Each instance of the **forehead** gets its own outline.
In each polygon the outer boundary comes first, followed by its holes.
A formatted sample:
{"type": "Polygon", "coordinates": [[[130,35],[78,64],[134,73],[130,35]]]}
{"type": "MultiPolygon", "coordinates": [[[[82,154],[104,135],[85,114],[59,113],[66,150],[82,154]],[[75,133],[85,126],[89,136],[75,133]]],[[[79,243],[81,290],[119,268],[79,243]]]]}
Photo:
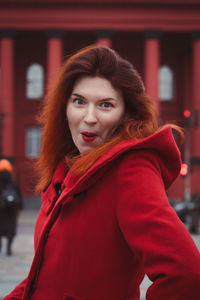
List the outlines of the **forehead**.
{"type": "Polygon", "coordinates": [[[81,93],[82,96],[89,96],[94,94],[98,97],[108,97],[108,96],[116,98],[122,98],[122,94],[121,91],[113,87],[110,81],[104,78],[96,76],[97,77],[84,76],[80,76],[76,81],[73,88],[72,93],[81,93]]]}

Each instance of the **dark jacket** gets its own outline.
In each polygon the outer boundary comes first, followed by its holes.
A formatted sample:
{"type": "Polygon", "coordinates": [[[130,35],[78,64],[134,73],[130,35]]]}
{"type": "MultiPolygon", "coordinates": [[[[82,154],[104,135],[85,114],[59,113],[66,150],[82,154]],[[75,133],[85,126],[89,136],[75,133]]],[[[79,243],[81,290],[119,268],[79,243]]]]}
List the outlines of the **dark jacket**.
{"type": "Polygon", "coordinates": [[[28,278],[21,283],[5,300],[17,299],[30,300],[65,300],[69,299],[82,300],[139,300],[139,286],[146,273],[153,282],[147,293],[147,300],[180,300],[197,299],[199,295],[200,277],[200,255],[187,230],[169,204],[165,191],[179,174],[180,166],[180,155],[171,133],[171,128],[167,127],[159,132],[145,139],[138,141],[125,141],[115,146],[98,159],[90,169],[81,177],[77,178],[69,171],[66,176],[67,169],[64,160],[58,166],[51,183],[42,194],[42,205],[36,225],[35,232],[35,255],[28,278]],[[56,188],[62,183],[62,194],[56,188]]]}
{"type": "Polygon", "coordinates": [[[19,210],[23,208],[23,203],[21,194],[19,186],[15,178],[14,179],[12,175],[10,172],[6,171],[1,171],[0,174],[0,236],[4,236],[11,237],[15,236],[16,232],[16,228],[17,216],[19,210]],[[10,188],[15,190],[18,197],[18,199],[17,203],[12,206],[6,207],[2,204],[2,195],[4,190],[6,189],[10,189],[10,188]]]}

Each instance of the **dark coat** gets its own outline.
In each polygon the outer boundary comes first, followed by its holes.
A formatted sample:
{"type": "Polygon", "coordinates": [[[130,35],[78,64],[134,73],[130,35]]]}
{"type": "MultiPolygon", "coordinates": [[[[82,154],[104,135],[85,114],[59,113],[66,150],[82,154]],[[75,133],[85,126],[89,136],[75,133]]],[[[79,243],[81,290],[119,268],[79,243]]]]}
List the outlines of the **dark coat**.
{"type": "Polygon", "coordinates": [[[7,171],[1,171],[0,174],[0,199],[4,189],[8,186],[11,187],[17,191],[19,202],[13,207],[5,208],[0,206],[0,236],[13,237],[15,236],[16,232],[16,228],[17,216],[20,209],[22,209],[23,204],[22,199],[22,198],[19,186],[16,180],[13,178],[11,173],[7,171]]]}
{"type": "Polygon", "coordinates": [[[138,300],[140,283],[146,273],[153,282],[147,293],[147,300],[180,300],[197,299],[199,295],[200,277],[200,255],[187,230],[169,204],[165,191],[178,175],[180,168],[180,156],[171,133],[171,129],[167,127],[159,132],[145,139],[138,141],[125,141],[115,146],[98,159],[90,169],[81,177],[76,179],[70,171],[66,174],[67,169],[64,160],[59,165],[49,186],[42,194],[42,205],[35,228],[35,256],[27,279],[17,286],[15,290],[3,299],[44,300],[138,300]],[[62,194],[56,189],[62,182],[62,194]]]}

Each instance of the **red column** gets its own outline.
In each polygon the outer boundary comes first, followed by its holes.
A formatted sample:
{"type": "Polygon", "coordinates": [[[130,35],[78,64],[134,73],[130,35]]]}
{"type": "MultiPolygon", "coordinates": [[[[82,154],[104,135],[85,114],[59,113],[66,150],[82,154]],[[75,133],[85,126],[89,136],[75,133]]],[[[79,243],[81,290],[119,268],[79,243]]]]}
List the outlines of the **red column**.
{"type": "MultiPolygon", "coordinates": [[[[188,143],[189,159],[189,164],[191,161],[191,172],[188,180],[190,180],[190,187],[191,195],[199,194],[200,192],[199,180],[200,168],[200,123],[195,127],[193,122],[192,122],[192,126],[186,132],[185,139],[185,143],[188,143]]],[[[192,113],[193,120],[194,122],[197,116],[198,124],[200,119],[200,91],[199,87],[200,77],[200,32],[194,32],[192,35],[193,39],[192,48],[192,70],[193,74],[192,75],[192,88],[191,95],[189,95],[190,99],[189,100],[191,104],[190,106],[192,113]]]]}
{"type": "MultiPolygon", "coordinates": [[[[200,32],[195,32],[193,35],[193,76],[192,85],[193,83],[192,92],[192,111],[197,112],[198,117],[200,118],[200,87],[199,89],[200,81],[200,32]]],[[[195,157],[199,157],[200,159],[200,125],[199,123],[198,127],[193,130],[192,141],[192,156],[195,157]]]]}
{"type": "Polygon", "coordinates": [[[158,93],[158,75],[160,63],[160,43],[159,39],[161,36],[161,32],[159,31],[145,31],[145,35],[144,56],[144,75],[145,79],[146,93],[155,101],[155,105],[158,111],[160,107],[158,93]]]}
{"type": "Polygon", "coordinates": [[[14,42],[13,38],[14,32],[14,31],[8,30],[0,32],[1,40],[0,62],[1,70],[1,88],[0,86],[1,94],[1,98],[0,109],[3,116],[3,125],[1,137],[2,155],[13,158],[14,154],[14,56],[13,58],[14,52],[14,42]]]}
{"type": "Polygon", "coordinates": [[[95,34],[96,38],[96,43],[99,45],[105,46],[111,48],[112,48],[112,40],[113,32],[110,30],[96,30],[95,34]]]}
{"type": "Polygon", "coordinates": [[[64,34],[64,31],[60,30],[48,30],[47,33],[48,40],[47,49],[47,86],[49,87],[54,80],[59,69],[62,63],[63,59],[63,42],[62,38],[64,34]]]}

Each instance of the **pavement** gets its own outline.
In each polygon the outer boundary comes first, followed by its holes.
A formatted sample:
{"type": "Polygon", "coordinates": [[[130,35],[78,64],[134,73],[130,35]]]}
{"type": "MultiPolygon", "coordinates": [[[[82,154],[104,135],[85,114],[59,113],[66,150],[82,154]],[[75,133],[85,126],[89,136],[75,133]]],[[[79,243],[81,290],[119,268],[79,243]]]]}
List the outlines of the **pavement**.
{"type": "MultiPolygon", "coordinates": [[[[17,234],[14,240],[12,249],[14,254],[11,256],[5,256],[6,245],[6,241],[7,240],[3,239],[2,251],[0,254],[0,300],[6,295],[13,290],[13,288],[25,278],[27,277],[34,253],[33,246],[33,242],[34,226],[37,218],[38,210],[32,210],[26,209],[20,213],[18,223],[18,227],[17,234]]],[[[140,288],[141,292],[141,300],[145,300],[146,291],[149,286],[152,282],[146,276],[143,281],[140,288]]],[[[200,251],[200,235],[191,235],[198,248],[200,251]]]]}

